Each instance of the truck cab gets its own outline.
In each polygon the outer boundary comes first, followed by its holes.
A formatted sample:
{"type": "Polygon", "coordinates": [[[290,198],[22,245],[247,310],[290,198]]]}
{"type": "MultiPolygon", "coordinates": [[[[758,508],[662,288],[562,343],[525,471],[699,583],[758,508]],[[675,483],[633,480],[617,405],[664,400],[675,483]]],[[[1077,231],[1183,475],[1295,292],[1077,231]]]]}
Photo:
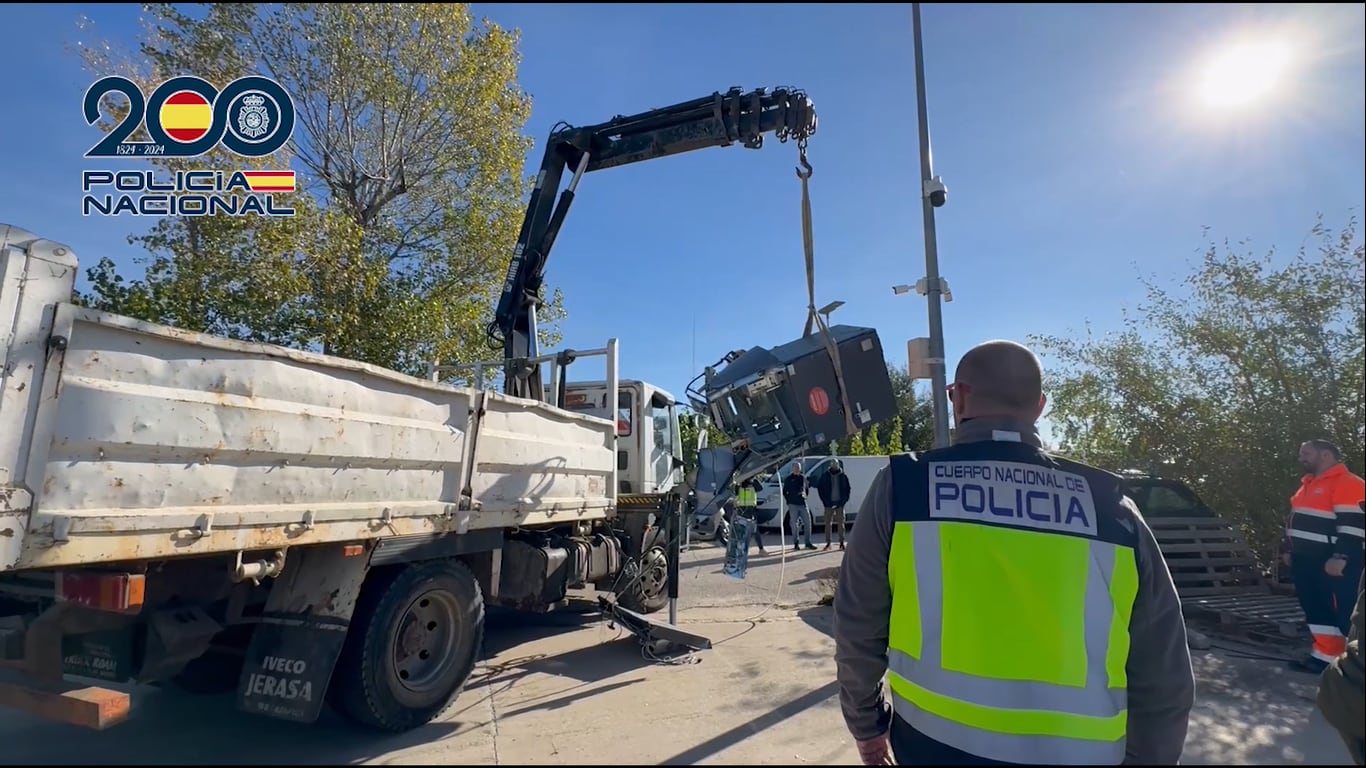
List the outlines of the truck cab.
{"type": "Polygon", "coordinates": [[[603,381],[566,383],[563,408],[615,420],[617,427],[617,448],[618,492],[625,494],[650,494],[667,492],[683,482],[682,447],[678,418],[678,402],[670,393],[649,383],[636,380],[620,380],[616,408],[614,413],[607,406],[607,384],[603,381]]]}

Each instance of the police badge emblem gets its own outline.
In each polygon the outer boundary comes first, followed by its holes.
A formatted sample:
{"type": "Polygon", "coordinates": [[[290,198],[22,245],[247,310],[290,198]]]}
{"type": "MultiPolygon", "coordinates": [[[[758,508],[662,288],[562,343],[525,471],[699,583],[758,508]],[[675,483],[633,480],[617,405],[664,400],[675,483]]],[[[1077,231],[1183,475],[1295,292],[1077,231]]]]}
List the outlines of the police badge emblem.
{"type": "Polygon", "coordinates": [[[265,104],[265,97],[254,93],[243,97],[237,117],[237,123],[240,133],[245,137],[252,140],[258,139],[267,134],[270,126],[270,117],[265,104]]]}

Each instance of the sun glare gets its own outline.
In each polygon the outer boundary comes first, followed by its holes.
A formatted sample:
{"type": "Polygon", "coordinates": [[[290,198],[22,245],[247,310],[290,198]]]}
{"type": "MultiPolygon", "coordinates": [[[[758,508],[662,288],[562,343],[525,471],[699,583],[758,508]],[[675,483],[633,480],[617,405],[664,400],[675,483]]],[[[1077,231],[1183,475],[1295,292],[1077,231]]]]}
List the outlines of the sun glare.
{"type": "Polygon", "coordinates": [[[1208,108],[1221,110],[1246,108],[1265,101],[1276,94],[1291,61],[1289,46],[1279,40],[1237,43],[1218,52],[1205,63],[1196,83],[1198,100],[1208,108]]]}

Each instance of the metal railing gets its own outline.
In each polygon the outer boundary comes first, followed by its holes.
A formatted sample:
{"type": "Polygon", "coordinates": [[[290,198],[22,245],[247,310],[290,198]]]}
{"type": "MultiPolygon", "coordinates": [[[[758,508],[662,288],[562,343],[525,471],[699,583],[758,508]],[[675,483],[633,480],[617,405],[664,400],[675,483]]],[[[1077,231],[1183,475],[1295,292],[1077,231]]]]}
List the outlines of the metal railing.
{"type": "MultiPolygon", "coordinates": [[[[549,365],[549,375],[546,379],[545,392],[540,393],[542,401],[556,407],[562,407],[568,365],[584,357],[605,357],[607,401],[605,418],[615,421],[616,405],[616,394],[619,388],[618,361],[618,339],[612,338],[607,341],[604,347],[585,350],[562,350],[558,352],[519,360],[529,366],[549,365]]],[[[486,389],[485,375],[488,370],[505,371],[510,361],[498,360],[442,365],[439,360],[432,360],[427,367],[427,378],[433,382],[440,382],[443,373],[462,371],[473,371],[473,388],[486,389]]]]}

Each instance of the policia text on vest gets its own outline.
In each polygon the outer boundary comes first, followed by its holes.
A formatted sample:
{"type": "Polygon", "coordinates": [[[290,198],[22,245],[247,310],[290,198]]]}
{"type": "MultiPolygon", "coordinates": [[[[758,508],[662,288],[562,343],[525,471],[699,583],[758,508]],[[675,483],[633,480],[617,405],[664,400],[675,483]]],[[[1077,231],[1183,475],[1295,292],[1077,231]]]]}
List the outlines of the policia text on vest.
{"type": "Polygon", "coordinates": [[[1087,481],[1080,475],[1013,462],[938,462],[930,464],[932,504],[929,517],[1006,522],[1038,529],[1095,535],[1095,510],[1087,481]]]}
{"type": "Polygon", "coordinates": [[[1032,425],[992,420],[997,423],[966,422],[954,447],[894,458],[876,480],[852,533],[835,602],[836,660],[846,723],[854,737],[863,741],[889,730],[897,764],[1177,764],[1183,748],[1194,686],[1179,600],[1153,535],[1111,474],[1043,453],[1032,425]]]}

